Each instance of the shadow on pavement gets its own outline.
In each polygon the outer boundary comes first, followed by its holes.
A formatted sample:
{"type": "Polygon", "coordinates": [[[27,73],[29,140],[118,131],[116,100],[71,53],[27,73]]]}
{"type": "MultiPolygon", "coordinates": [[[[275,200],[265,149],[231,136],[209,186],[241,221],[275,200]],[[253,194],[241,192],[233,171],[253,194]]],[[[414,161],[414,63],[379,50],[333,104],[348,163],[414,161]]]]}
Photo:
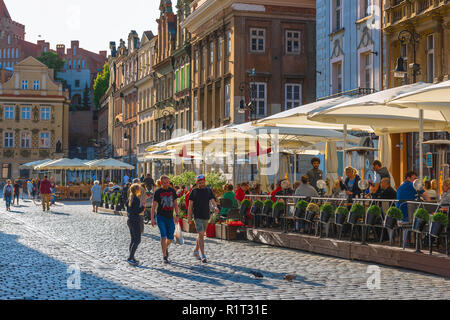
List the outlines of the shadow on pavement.
{"type": "MultiPolygon", "coordinates": [[[[201,283],[206,283],[211,284],[217,286],[225,286],[221,282],[214,278],[210,278],[202,275],[194,274],[188,274],[181,272],[168,270],[168,269],[157,268],[153,268],[153,270],[158,271],[167,275],[176,277],[183,278],[187,280],[195,281],[201,283]]],[[[180,265],[172,262],[172,266],[178,266],[180,265]]]]}
{"type": "MultiPolygon", "coordinates": [[[[69,265],[28,247],[18,242],[19,236],[0,232],[0,254],[2,258],[0,262],[0,277],[2,281],[0,293],[0,300],[68,300],[99,299],[115,299],[152,300],[161,298],[146,292],[135,290],[85,272],[72,269],[69,265]],[[76,290],[78,277],[80,286],[76,290]],[[73,289],[68,289],[73,285],[73,289]]],[[[73,264],[77,263],[75,256],[73,264]]]]}

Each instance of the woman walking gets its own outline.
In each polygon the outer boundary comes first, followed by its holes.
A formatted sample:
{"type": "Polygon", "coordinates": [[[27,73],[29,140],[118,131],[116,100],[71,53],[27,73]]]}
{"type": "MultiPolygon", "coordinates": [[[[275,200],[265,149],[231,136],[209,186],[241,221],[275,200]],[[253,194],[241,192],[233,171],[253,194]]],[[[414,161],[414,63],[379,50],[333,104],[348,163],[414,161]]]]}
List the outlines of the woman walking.
{"type": "Polygon", "coordinates": [[[34,188],[33,184],[29,179],[27,182],[27,192],[29,201],[31,198],[32,200],[33,188],[34,188]]]}
{"type": "Polygon", "coordinates": [[[94,213],[98,213],[98,208],[101,201],[101,188],[99,184],[99,181],[95,181],[94,184],[94,185],[91,189],[91,195],[92,193],[91,200],[93,207],[93,211],[94,213]]]}
{"type": "Polygon", "coordinates": [[[11,211],[10,207],[11,205],[11,200],[13,193],[13,187],[11,181],[12,180],[7,180],[7,184],[4,186],[3,191],[3,197],[6,203],[6,209],[7,211],[11,211]]]}
{"type": "Polygon", "coordinates": [[[17,199],[17,204],[16,204],[18,207],[19,203],[20,187],[19,181],[15,179],[13,189],[14,189],[13,200],[12,202],[14,205],[15,199],[17,199]]]}
{"type": "Polygon", "coordinates": [[[129,198],[126,204],[127,204],[128,221],[127,223],[130,231],[131,237],[131,241],[129,249],[130,253],[127,261],[130,265],[134,266],[138,266],[140,262],[135,259],[135,253],[141,241],[141,220],[140,216],[143,212],[145,208],[141,202],[141,195],[142,189],[139,184],[133,184],[130,188],[129,198]]]}

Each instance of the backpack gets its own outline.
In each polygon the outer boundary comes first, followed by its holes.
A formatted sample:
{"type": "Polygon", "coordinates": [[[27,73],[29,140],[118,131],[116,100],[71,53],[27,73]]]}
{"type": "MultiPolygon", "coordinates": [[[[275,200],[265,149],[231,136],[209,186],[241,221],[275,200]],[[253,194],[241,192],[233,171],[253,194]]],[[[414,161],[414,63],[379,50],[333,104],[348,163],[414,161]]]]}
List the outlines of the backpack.
{"type": "Polygon", "coordinates": [[[10,186],[6,186],[5,191],[5,197],[11,197],[12,195],[12,187],[10,186]]]}

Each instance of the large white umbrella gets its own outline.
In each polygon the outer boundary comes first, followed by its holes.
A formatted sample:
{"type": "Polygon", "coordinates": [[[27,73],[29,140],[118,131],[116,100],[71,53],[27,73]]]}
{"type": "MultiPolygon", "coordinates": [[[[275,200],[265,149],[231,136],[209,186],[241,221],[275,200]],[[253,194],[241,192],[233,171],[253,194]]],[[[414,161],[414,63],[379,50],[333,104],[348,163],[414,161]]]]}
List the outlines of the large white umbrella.
{"type": "Polygon", "coordinates": [[[76,159],[71,159],[64,158],[56,160],[55,160],[38,165],[34,167],[34,170],[88,170],[89,168],[83,161],[76,159]]]}
{"type": "Polygon", "coordinates": [[[27,163],[19,166],[19,169],[35,169],[33,168],[39,165],[44,164],[44,163],[54,161],[51,159],[46,159],[44,160],[40,160],[27,163]]]}
{"type": "Polygon", "coordinates": [[[107,159],[99,160],[94,162],[89,165],[91,169],[97,168],[95,169],[112,170],[133,170],[134,168],[135,167],[127,163],[115,159],[109,158],[111,159],[107,159]]]}

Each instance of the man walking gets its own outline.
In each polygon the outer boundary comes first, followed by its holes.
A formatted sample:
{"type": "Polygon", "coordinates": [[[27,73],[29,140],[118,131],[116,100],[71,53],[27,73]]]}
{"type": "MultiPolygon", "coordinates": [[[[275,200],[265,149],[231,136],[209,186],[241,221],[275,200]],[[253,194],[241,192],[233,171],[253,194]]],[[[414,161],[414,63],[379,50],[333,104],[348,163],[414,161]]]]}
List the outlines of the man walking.
{"type": "Polygon", "coordinates": [[[154,191],[155,183],[150,174],[147,174],[147,176],[143,181],[145,184],[147,188],[147,191],[154,191]]]}
{"type": "Polygon", "coordinates": [[[46,175],[43,180],[40,183],[40,191],[42,202],[43,210],[45,213],[46,209],[48,212],[50,209],[50,205],[49,201],[50,201],[51,188],[51,184],[46,175]]]}
{"type": "Polygon", "coordinates": [[[323,179],[323,171],[319,169],[320,164],[320,160],[318,157],[314,157],[311,161],[313,168],[307,172],[307,175],[309,179],[310,184],[319,192],[320,191],[317,185],[318,181],[323,179]]]}
{"type": "Polygon", "coordinates": [[[192,191],[189,197],[188,218],[190,224],[193,215],[196,228],[198,234],[196,246],[194,253],[194,256],[203,263],[207,263],[207,259],[205,253],[204,242],[204,238],[208,225],[210,217],[210,202],[212,203],[217,213],[220,213],[216,203],[216,199],[211,189],[207,187],[204,175],[200,175],[197,179],[197,188],[192,191]],[[201,251],[202,256],[200,259],[199,250],[201,251]]]}
{"type": "Polygon", "coordinates": [[[7,182],[3,189],[3,196],[4,200],[6,203],[6,209],[7,211],[11,211],[10,207],[11,205],[11,201],[13,194],[13,186],[11,182],[11,180],[7,180],[7,182]]]}
{"type": "Polygon", "coordinates": [[[154,193],[151,215],[151,223],[153,227],[157,224],[161,235],[161,246],[163,257],[163,263],[168,264],[170,263],[168,259],[169,255],[168,248],[174,239],[175,223],[178,223],[179,211],[177,203],[177,198],[176,191],[170,187],[170,180],[167,176],[163,176],[160,178],[161,182],[161,188],[154,193]],[[156,221],[155,223],[155,210],[158,206],[156,221]],[[173,214],[175,208],[176,216],[175,222],[173,214]]]}

